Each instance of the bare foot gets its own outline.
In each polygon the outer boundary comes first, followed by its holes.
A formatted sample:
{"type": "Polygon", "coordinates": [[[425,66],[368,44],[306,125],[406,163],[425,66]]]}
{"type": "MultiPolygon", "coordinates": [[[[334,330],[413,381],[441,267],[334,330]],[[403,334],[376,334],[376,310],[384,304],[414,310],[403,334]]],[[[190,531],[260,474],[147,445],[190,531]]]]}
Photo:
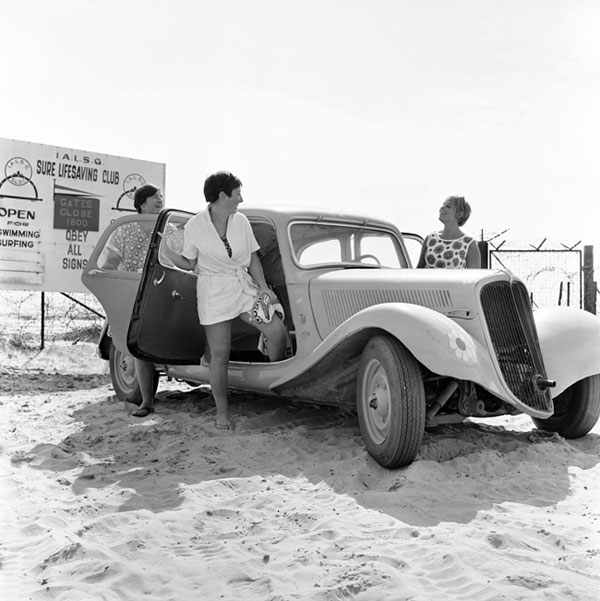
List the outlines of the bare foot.
{"type": "Polygon", "coordinates": [[[233,423],[228,416],[217,416],[215,423],[216,429],[221,430],[233,430],[233,423]]]}

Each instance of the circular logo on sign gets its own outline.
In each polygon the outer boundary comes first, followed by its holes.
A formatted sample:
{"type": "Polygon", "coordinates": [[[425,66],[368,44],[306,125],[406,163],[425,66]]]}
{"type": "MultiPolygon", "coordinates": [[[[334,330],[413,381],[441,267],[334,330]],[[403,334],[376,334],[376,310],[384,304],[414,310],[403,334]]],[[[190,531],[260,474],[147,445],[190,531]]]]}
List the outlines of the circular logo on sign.
{"type": "Polygon", "coordinates": [[[32,169],[31,164],[25,159],[21,157],[13,157],[5,164],[5,176],[13,185],[21,186],[31,181],[32,169]]]}
{"type": "Polygon", "coordinates": [[[146,183],[145,179],[141,175],[133,173],[126,176],[123,183],[124,192],[129,198],[133,198],[135,190],[139,187],[145,185],[146,183]]]}

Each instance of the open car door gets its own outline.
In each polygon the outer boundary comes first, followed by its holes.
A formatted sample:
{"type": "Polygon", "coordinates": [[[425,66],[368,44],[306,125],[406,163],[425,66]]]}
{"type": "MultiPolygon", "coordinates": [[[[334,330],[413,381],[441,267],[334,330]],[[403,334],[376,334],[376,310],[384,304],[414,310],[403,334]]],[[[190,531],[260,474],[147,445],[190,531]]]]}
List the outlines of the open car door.
{"type": "Polygon", "coordinates": [[[205,332],[198,320],[196,286],[197,276],[193,273],[178,269],[167,259],[161,249],[162,245],[168,244],[177,252],[181,253],[183,245],[183,229],[185,224],[193,214],[175,210],[165,210],[159,215],[151,239],[148,253],[133,308],[127,334],[127,346],[132,355],[145,361],[168,365],[199,364],[205,348],[205,332]]]}
{"type": "Polygon", "coordinates": [[[119,218],[112,222],[101,235],[82,273],[82,282],[96,297],[104,309],[110,328],[110,333],[113,344],[120,352],[128,354],[126,336],[131,313],[139,286],[145,254],[139,255],[136,261],[130,261],[120,266],[119,256],[114,254],[111,250],[113,239],[128,240],[132,234],[126,232],[152,232],[155,225],[156,215],[143,215],[138,213],[119,218]]]}

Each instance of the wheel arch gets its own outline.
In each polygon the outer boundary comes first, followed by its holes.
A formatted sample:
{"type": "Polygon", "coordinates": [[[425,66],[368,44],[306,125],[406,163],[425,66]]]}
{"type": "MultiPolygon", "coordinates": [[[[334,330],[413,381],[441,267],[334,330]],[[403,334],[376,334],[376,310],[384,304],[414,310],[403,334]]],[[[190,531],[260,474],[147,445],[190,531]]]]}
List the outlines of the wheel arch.
{"type": "Polygon", "coordinates": [[[549,378],[556,381],[556,387],[550,390],[554,399],[572,385],[589,377],[600,374],[600,318],[588,312],[573,307],[544,307],[533,312],[544,362],[549,378]]]}
{"type": "Polygon", "coordinates": [[[363,350],[368,342],[373,336],[388,334],[383,330],[371,327],[358,330],[350,333],[308,368],[289,380],[273,387],[274,391],[284,396],[318,401],[324,404],[354,407],[356,403],[354,399],[358,367],[363,350]]]}
{"type": "MultiPolygon", "coordinates": [[[[487,351],[480,342],[468,333],[460,324],[440,313],[426,307],[401,303],[388,303],[369,307],[357,313],[335,329],[313,352],[311,356],[298,364],[293,372],[273,383],[272,389],[281,394],[301,392],[303,386],[309,386],[312,394],[319,394],[319,383],[332,378],[328,371],[341,371],[345,373],[348,369],[347,361],[357,361],[369,338],[378,334],[386,334],[398,340],[414,357],[420,365],[435,374],[478,383],[497,396],[510,401],[487,351]]],[[[321,400],[321,395],[312,398],[321,400]]],[[[335,392],[335,388],[326,394],[335,392]]]]}

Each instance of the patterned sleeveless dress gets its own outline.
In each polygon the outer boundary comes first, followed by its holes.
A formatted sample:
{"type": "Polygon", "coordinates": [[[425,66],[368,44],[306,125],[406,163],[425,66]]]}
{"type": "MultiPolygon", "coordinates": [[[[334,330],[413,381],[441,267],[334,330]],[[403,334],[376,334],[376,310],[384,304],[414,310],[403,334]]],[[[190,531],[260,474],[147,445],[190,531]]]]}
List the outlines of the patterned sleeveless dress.
{"type": "Polygon", "coordinates": [[[470,245],[474,240],[471,236],[464,235],[458,239],[448,240],[442,238],[439,232],[433,232],[427,236],[425,243],[426,247],[425,260],[425,268],[446,268],[455,269],[466,268],[466,264],[467,252],[470,245]]]}

